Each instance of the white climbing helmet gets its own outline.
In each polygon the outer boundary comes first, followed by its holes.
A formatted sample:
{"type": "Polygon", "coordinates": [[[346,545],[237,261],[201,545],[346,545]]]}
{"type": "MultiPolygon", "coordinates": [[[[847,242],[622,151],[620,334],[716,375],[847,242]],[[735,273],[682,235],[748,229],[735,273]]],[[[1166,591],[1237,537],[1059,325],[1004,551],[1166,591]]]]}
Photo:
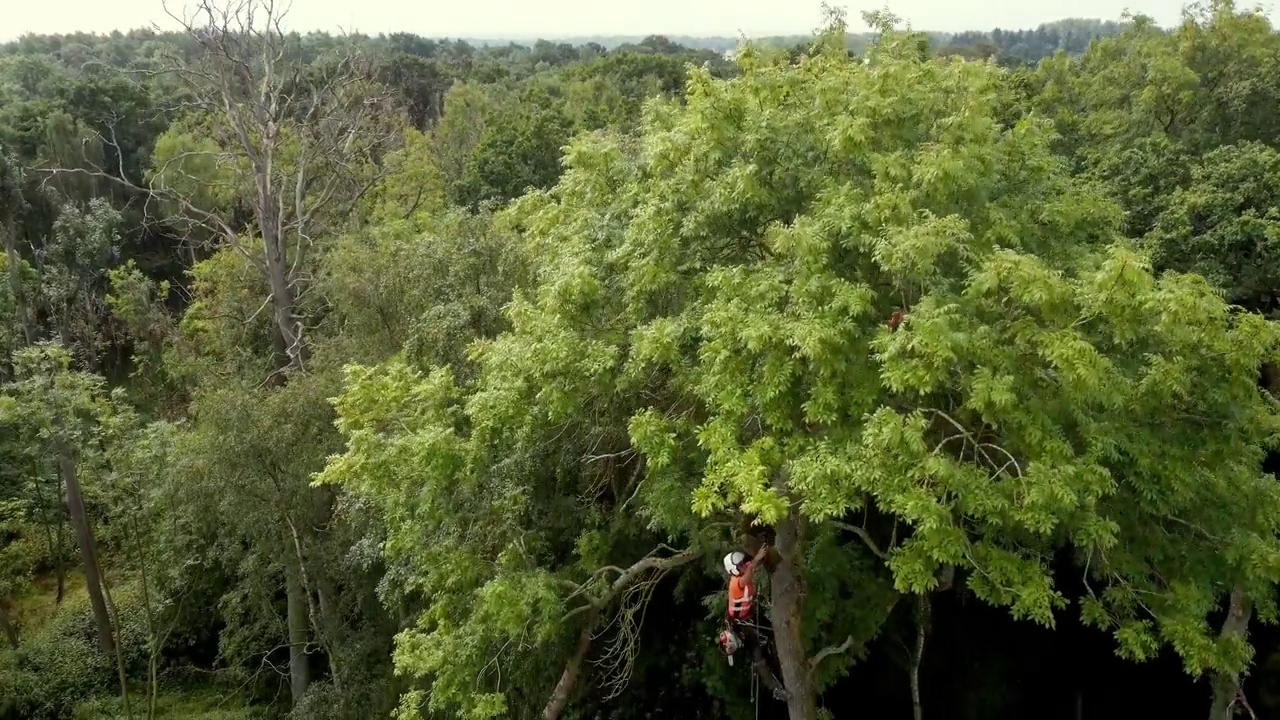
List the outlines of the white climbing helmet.
{"type": "Polygon", "coordinates": [[[744,552],[736,551],[725,556],[723,560],[724,568],[730,575],[735,576],[740,575],[739,566],[748,559],[744,552]]]}

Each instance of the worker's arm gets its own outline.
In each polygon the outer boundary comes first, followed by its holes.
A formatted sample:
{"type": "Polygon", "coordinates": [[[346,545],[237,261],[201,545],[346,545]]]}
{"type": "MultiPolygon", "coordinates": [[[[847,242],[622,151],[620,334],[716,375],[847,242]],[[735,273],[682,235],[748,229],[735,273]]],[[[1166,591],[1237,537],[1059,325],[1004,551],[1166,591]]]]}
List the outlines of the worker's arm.
{"type": "Polygon", "coordinates": [[[748,584],[752,582],[754,573],[756,567],[768,553],[768,544],[763,544],[756,554],[747,565],[742,574],[741,579],[741,583],[748,584]]]}

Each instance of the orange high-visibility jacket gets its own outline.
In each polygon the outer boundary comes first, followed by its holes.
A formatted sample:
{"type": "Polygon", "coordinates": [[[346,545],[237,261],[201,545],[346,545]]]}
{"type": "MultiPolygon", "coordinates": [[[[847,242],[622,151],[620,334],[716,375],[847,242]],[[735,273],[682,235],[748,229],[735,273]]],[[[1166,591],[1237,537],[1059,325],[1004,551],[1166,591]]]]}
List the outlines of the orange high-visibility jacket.
{"type": "Polygon", "coordinates": [[[732,619],[747,619],[753,614],[754,590],[753,583],[744,583],[742,578],[734,576],[730,580],[728,596],[728,617],[732,619]]]}

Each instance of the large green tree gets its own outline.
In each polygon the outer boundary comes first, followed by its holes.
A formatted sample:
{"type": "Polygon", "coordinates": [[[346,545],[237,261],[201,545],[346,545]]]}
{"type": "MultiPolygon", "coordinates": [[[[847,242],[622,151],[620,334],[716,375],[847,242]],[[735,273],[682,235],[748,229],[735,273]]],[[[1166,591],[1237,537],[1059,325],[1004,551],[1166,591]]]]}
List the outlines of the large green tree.
{"type": "Polygon", "coordinates": [[[1148,17],[1139,17],[1121,34],[1097,41],[1079,59],[1061,55],[1044,61],[1030,77],[1031,95],[1024,108],[1053,117],[1062,136],[1057,146],[1084,172],[1107,183],[1127,213],[1126,231],[1135,236],[1149,232],[1162,208],[1162,200],[1189,180],[1188,171],[1195,159],[1218,146],[1255,141],[1275,147],[1280,139],[1270,113],[1280,95],[1280,75],[1277,71],[1280,41],[1266,16],[1257,10],[1239,8],[1233,0],[1213,0],[1187,7],[1181,24],[1170,30],[1161,29],[1148,17]]]}
{"type": "Polygon", "coordinates": [[[855,619],[883,617],[893,596],[818,579],[827,536],[844,527],[847,550],[884,558],[882,573],[900,594],[926,595],[953,571],[966,592],[1047,626],[1073,601],[1087,622],[1114,633],[1121,654],[1140,660],[1171,644],[1192,673],[1243,668],[1250,651],[1239,635],[1220,636],[1207,622],[1231,587],[1240,589],[1271,616],[1279,560],[1280,491],[1259,469],[1264,445],[1278,426],[1275,408],[1256,386],[1257,368],[1277,350],[1277,328],[1257,316],[1235,313],[1198,276],[1153,275],[1146,259],[1120,237],[1120,210],[1052,154],[1052,128],[1030,117],[1006,127],[995,108],[1005,75],[988,64],[923,59],[917,37],[895,31],[879,16],[885,32],[864,61],[849,59],[838,23],[800,63],[752,49],[743,53],[735,80],[693,72],[686,104],[653,103],[637,140],[600,133],[574,142],[559,185],[521,200],[510,214],[525,238],[537,281],[510,306],[511,331],[475,349],[483,368],[476,384],[458,386],[447,368],[421,373],[403,364],[353,371],[337,409],[349,447],[322,475],[379,504],[388,524],[388,554],[419,569],[408,576],[431,600],[419,626],[402,637],[397,663],[432,678],[431,707],[460,706],[476,717],[501,713],[548,676],[537,662],[474,695],[474,670],[504,666],[504,651],[573,660],[572,629],[614,596],[580,600],[604,567],[625,565],[591,547],[643,549],[645,532],[694,552],[725,542],[715,523],[740,511],[774,530],[780,559],[770,577],[773,625],[792,719],[813,719],[825,664],[841,665],[855,619]],[[1070,548],[1090,591],[1068,598],[1053,586],[1054,556],[1070,548]],[[554,499],[590,489],[605,497],[559,531],[554,499]],[[856,611],[833,615],[830,606],[851,595],[856,611]],[[886,321],[899,309],[909,311],[894,333],[886,321]],[[623,472],[591,469],[610,456],[623,472]],[[577,536],[572,556],[555,548],[577,536]]]}

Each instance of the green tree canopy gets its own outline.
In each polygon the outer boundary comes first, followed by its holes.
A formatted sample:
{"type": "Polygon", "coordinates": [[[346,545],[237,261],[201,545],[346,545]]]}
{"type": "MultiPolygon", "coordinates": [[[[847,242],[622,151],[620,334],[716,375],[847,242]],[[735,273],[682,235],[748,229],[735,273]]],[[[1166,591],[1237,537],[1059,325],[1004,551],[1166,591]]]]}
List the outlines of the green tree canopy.
{"type": "Polygon", "coordinates": [[[512,330],[475,348],[483,369],[474,386],[457,386],[447,368],[422,374],[398,362],[381,372],[353,368],[338,410],[348,449],[322,475],[379,504],[389,527],[388,553],[419,569],[432,608],[402,640],[398,664],[433,678],[432,708],[462,702],[476,718],[497,713],[531,687],[521,680],[480,698],[461,691],[509,640],[525,636],[524,652],[563,656],[560,620],[572,618],[579,572],[555,546],[578,534],[576,556],[586,561],[585,538],[653,538],[700,547],[716,543],[715,520],[739,511],[777,529],[783,562],[795,575],[774,583],[773,610],[793,719],[812,718],[814,682],[806,658],[850,633],[849,622],[823,611],[861,588],[825,585],[802,600],[804,564],[817,561],[822,534],[867,512],[875,521],[863,534],[899,593],[928,594],[945,568],[957,567],[969,591],[1017,616],[1050,625],[1068,601],[1078,601],[1085,620],[1113,631],[1124,655],[1145,659],[1166,643],[1178,650],[1190,672],[1243,666],[1250,654],[1238,637],[1219,640],[1207,620],[1229,588],[1244,585],[1269,616],[1280,560],[1280,491],[1259,471],[1263,448],[1278,426],[1275,405],[1256,387],[1257,368],[1277,350],[1278,328],[1256,316],[1236,313],[1198,276],[1152,274],[1147,260],[1120,236],[1121,211],[1051,153],[1052,127],[1032,117],[1004,126],[996,110],[1003,74],[989,64],[922,59],[916,36],[888,31],[864,61],[851,59],[834,33],[799,63],[759,50],[744,51],[734,80],[692,72],[686,104],[651,102],[639,139],[598,132],[573,142],[558,186],[523,198],[508,214],[524,237],[537,281],[508,308],[512,330]],[[585,489],[591,437],[601,449],[643,457],[634,491],[637,520],[588,513],[567,535],[528,530],[548,502],[585,489]],[[1068,599],[1053,586],[1053,557],[1063,547],[1072,549],[1092,591],[1068,599]],[[894,309],[910,310],[897,333],[885,326],[894,309]]]}

